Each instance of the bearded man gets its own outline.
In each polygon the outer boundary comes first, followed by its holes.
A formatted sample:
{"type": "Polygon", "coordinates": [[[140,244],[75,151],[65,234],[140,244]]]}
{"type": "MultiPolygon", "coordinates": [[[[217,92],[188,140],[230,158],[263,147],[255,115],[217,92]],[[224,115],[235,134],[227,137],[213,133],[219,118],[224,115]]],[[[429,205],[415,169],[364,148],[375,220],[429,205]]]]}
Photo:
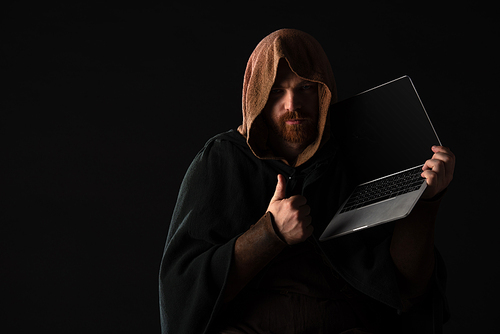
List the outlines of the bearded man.
{"type": "Polygon", "coordinates": [[[210,139],[194,159],[183,181],[168,233],[160,271],[160,312],[163,333],[414,333],[438,330],[448,315],[444,293],[445,273],[443,261],[434,246],[434,224],[440,201],[453,176],[455,157],[449,149],[439,146],[432,147],[433,155],[425,163],[422,174],[428,184],[426,191],[409,216],[396,222],[385,224],[328,241],[318,243],[318,238],[352,187],[349,166],[330,126],[337,118],[329,113],[329,106],[337,100],[333,73],[327,57],[318,42],[308,34],[292,29],[281,29],[264,38],[255,49],[248,62],[243,84],[243,123],[239,127],[210,139]]]}

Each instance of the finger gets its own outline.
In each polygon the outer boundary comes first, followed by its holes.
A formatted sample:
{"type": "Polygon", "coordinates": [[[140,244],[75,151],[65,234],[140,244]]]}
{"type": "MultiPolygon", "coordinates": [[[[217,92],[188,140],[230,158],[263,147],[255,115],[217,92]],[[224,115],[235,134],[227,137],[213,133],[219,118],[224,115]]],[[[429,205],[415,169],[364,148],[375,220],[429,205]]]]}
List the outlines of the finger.
{"type": "Polygon", "coordinates": [[[436,152],[438,153],[434,153],[434,156],[433,154],[432,159],[436,159],[441,160],[446,163],[450,163],[454,161],[454,157],[451,155],[441,152],[436,152]]]}
{"type": "Polygon", "coordinates": [[[427,160],[423,168],[423,172],[422,172],[421,176],[425,178],[428,186],[433,187],[438,185],[438,180],[439,182],[438,176],[439,174],[444,175],[444,162],[443,164],[440,160],[434,159],[430,159],[428,160],[427,160]]]}
{"type": "Polygon", "coordinates": [[[431,170],[427,170],[422,172],[421,176],[426,179],[426,182],[428,186],[432,187],[437,185],[438,181],[438,174],[434,172],[431,170]]]}
{"type": "Polygon", "coordinates": [[[275,191],[273,196],[271,200],[271,202],[284,199],[285,197],[286,199],[286,181],[284,176],[280,174],[278,174],[277,179],[278,179],[275,191]]]}
{"type": "Polygon", "coordinates": [[[431,170],[436,173],[444,173],[446,172],[445,167],[446,167],[444,162],[442,160],[436,159],[430,159],[426,161],[422,169],[425,171],[426,170],[431,170]]]}
{"type": "Polygon", "coordinates": [[[447,147],[442,146],[438,146],[436,145],[431,147],[431,150],[436,153],[439,152],[454,156],[453,152],[447,147]]]}
{"type": "Polygon", "coordinates": [[[455,157],[453,153],[438,152],[433,155],[432,159],[437,159],[443,161],[445,164],[447,171],[453,173],[455,166],[455,157]]]}
{"type": "Polygon", "coordinates": [[[441,146],[433,146],[431,149],[434,153],[438,155],[443,157],[447,157],[447,160],[453,160],[455,159],[455,155],[454,154],[449,148],[441,146]]]}
{"type": "Polygon", "coordinates": [[[438,157],[447,163],[451,163],[454,167],[456,157],[455,156],[455,155],[449,148],[441,146],[434,146],[433,145],[432,150],[435,154],[436,157],[438,157]]]}
{"type": "Polygon", "coordinates": [[[302,223],[302,228],[304,229],[312,225],[312,218],[309,216],[304,217],[301,221],[302,223]]]}
{"type": "Polygon", "coordinates": [[[307,199],[303,196],[301,195],[294,195],[288,199],[293,207],[298,208],[303,206],[307,203],[307,199]]]}
{"type": "MultiPolygon", "coordinates": [[[[435,153],[432,159],[427,160],[422,168],[423,171],[430,171],[435,173],[439,177],[441,181],[449,183],[453,178],[455,163],[454,158],[442,153],[435,153]]],[[[425,175],[430,175],[429,173],[425,175]]]]}
{"type": "Polygon", "coordinates": [[[431,158],[433,165],[431,166],[435,166],[435,167],[431,169],[437,172],[443,172],[442,176],[443,175],[447,178],[452,178],[454,173],[455,163],[453,157],[443,153],[437,153],[431,158]]]}
{"type": "Polygon", "coordinates": [[[309,215],[311,211],[311,210],[310,206],[306,205],[304,205],[299,208],[299,215],[302,217],[310,216],[309,215]]]}

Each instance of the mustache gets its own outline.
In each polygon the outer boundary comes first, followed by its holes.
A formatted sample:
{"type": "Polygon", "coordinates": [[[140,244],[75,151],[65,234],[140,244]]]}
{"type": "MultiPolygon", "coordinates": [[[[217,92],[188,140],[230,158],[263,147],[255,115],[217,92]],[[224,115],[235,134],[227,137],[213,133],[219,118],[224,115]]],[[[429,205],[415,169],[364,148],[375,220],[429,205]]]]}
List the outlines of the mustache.
{"type": "Polygon", "coordinates": [[[288,112],[284,114],[280,117],[281,122],[285,122],[289,120],[298,119],[309,119],[311,118],[307,115],[298,111],[291,111],[293,112],[288,112]]]}

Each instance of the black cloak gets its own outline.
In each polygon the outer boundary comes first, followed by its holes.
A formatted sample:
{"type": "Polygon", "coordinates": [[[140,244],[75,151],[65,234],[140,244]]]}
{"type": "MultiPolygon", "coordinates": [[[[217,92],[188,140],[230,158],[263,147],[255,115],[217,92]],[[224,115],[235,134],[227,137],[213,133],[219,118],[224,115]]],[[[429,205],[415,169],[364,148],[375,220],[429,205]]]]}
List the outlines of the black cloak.
{"type": "MultiPolygon", "coordinates": [[[[222,303],[222,298],[234,252],[235,241],[264,215],[275,190],[277,175],[282,174],[288,179],[287,190],[300,183],[300,193],[307,198],[314,227],[313,237],[316,241],[352,187],[351,181],[356,178],[349,175],[348,161],[329,132],[330,118],[327,107],[337,99],[331,68],[325,64],[326,57],[309,35],[288,29],[273,33],[261,42],[252,55],[245,76],[243,99],[244,123],[240,128],[216,136],[208,141],[192,162],[182,183],[170,225],[160,269],[159,286],[162,333],[210,333],[222,303]],[[260,120],[260,112],[263,108],[273,82],[277,64],[281,58],[285,58],[294,72],[303,78],[320,83],[320,137],[299,157],[297,165],[291,166],[280,159],[272,156],[266,146],[266,130],[260,120]],[[308,61],[321,64],[320,69],[307,65],[308,61]],[[297,58],[309,60],[297,62],[297,58]]],[[[332,268],[355,289],[400,312],[404,309],[399,294],[396,272],[389,250],[394,223],[389,223],[317,244],[328,258],[332,268]]],[[[422,313],[421,323],[428,327],[448,316],[444,291],[446,275],[442,259],[436,250],[436,265],[431,286],[431,302],[413,314],[422,313]]],[[[251,289],[260,279],[256,276],[245,289],[251,289]]]]}

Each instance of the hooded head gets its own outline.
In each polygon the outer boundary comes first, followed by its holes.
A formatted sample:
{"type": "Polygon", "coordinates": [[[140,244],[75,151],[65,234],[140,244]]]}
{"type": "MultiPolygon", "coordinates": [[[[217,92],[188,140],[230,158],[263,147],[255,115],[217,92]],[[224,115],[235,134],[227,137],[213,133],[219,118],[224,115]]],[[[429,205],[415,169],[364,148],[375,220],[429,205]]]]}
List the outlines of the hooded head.
{"type": "Polygon", "coordinates": [[[329,106],[337,101],[334,77],[329,61],[320,44],[311,36],[303,32],[292,29],[281,29],[265,37],[256,47],[249,59],[244,77],[242,103],[243,115],[243,123],[237,130],[246,138],[247,142],[253,153],[260,159],[283,159],[274,153],[269,144],[269,133],[274,130],[266,122],[262,112],[268,101],[269,95],[275,82],[279,64],[288,65],[291,71],[301,79],[317,83],[318,97],[317,131],[314,131],[316,137],[309,141],[309,144],[296,159],[295,166],[299,166],[311,158],[322,144],[329,139],[329,106]]]}

